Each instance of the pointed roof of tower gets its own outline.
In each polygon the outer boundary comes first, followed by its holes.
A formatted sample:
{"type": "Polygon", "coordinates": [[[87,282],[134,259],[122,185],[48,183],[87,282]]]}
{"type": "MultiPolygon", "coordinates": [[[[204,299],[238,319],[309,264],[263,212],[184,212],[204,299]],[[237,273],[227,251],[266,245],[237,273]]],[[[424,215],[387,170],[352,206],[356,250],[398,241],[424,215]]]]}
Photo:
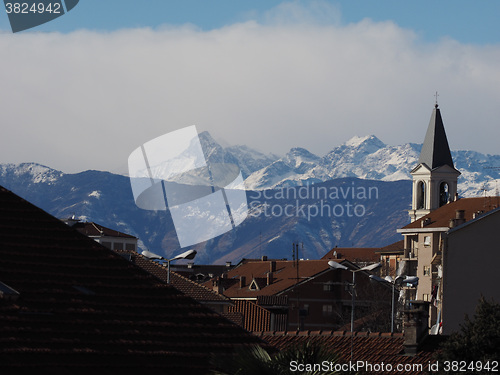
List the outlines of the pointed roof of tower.
{"type": "Polygon", "coordinates": [[[454,168],[453,162],[445,131],[440,111],[437,104],[436,104],[431,116],[430,122],[426,134],[419,159],[419,164],[426,164],[431,170],[442,166],[447,165],[454,168]]]}

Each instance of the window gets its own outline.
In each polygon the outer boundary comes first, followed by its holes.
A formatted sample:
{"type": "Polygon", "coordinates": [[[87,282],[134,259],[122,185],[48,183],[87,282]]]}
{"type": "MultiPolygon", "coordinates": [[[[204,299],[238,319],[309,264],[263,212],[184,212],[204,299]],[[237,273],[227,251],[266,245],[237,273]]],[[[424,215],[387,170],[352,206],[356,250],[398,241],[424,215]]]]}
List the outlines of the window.
{"type": "Polygon", "coordinates": [[[309,315],[309,306],[308,304],[304,304],[303,308],[299,310],[299,315],[303,317],[309,315]]]}
{"type": "Polygon", "coordinates": [[[116,250],[123,250],[123,243],[119,242],[115,242],[113,245],[113,249],[116,250]]]}
{"type": "Polygon", "coordinates": [[[257,284],[254,278],[249,286],[249,289],[254,291],[259,290],[260,290],[260,289],[257,284]]]}
{"type": "Polygon", "coordinates": [[[102,245],[110,249],[112,248],[112,243],[110,242],[104,241],[99,243],[103,244],[102,245]]]}
{"type": "Polygon", "coordinates": [[[423,294],[423,300],[428,302],[432,301],[431,300],[430,294],[423,294]]]}
{"type": "Polygon", "coordinates": [[[449,187],[447,182],[442,182],[440,185],[439,205],[440,207],[448,203],[449,201],[449,187]]]}
{"type": "Polygon", "coordinates": [[[431,236],[425,236],[424,239],[424,246],[428,247],[431,246],[431,236]]]}
{"type": "Polygon", "coordinates": [[[423,268],[423,272],[424,276],[430,276],[431,274],[431,270],[430,266],[424,266],[423,268]]]}
{"type": "Polygon", "coordinates": [[[125,249],[128,251],[135,251],[136,249],[135,244],[131,243],[126,243],[125,245],[125,249]]]}
{"type": "Polygon", "coordinates": [[[331,283],[324,283],[323,286],[323,291],[330,292],[334,291],[333,290],[333,284],[331,283]]]}
{"type": "Polygon", "coordinates": [[[416,204],[417,204],[416,208],[419,209],[425,209],[425,182],[421,181],[419,181],[417,185],[417,200],[416,204]]]}
{"type": "Polygon", "coordinates": [[[333,314],[333,306],[331,305],[323,305],[323,316],[332,316],[333,314]]]}

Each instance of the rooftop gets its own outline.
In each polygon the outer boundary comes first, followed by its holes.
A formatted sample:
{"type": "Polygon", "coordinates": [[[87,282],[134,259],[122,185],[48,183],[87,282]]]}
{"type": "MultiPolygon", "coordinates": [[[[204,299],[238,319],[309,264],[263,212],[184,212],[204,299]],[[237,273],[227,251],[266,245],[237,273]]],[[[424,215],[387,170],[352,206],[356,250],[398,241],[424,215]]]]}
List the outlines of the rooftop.
{"type": "Polygon", "coordinates": [[[85,374],[105,368],[108,374],[135,374],[146,371],[150,374],[178,373],[187,374],[202,374],[208,371],[211,354],[224,355],[233,348],[261,343],[259,339],[152,275],[9,191],[0,186],[0,282],[8,287],[2,289],[11,294],[19,293],[17,298],[0,298],[0,372],[36,372],[56,374],[85,374]]]}
{"type": "Polygon", "coordinates": [[[388,245],[384,247],[378,249],[377,252],[379,254],[393,254],[402,253],[404,250],[404,240],[401,240],[394,243],[388,245]]]}
{"type": "Polygon", "coordinates": [[[441,228],[448,227],[451,220],[455,218],[457,210],[464,210],[464,218],[466,222],[471,220],[476,216],[494,209],[498,207],[498,197],[482,197],[480,198],[462,198],[453,202],[446,204],[417,220],[403,227],[402,230],[419,229],[423,230],[433,228],[441,228]]]}
{"type": "MultiPolygon", "coordinates": [[[[294,261],[280,260],[272,260],[248,261],[243,263],[224,274],[219,278],[218,282],[222,283],[225,295],[231,298],[257,298],[257,296],[271,296],[282,292],[294,286],[298,283],[306,281],[312,277],[330,269],[327,258],[319,260],[294,261]],[[244,277],[244,285],[240,288],[240,283],[244,277]],[[297,262],[299,267],[297,272],[297,262]],[[297,280],[297,273],[299,277],[297,280]]],[[[205,284],[208,288],[212,285],[212,281],[205,284]]],[[[341,259],[336,259],[339,263],[345,261],[341,259]]]]}
{"type": "MultiPolygon", "coordinates": [[[[428,336],[415,356],[404,355],[404,337],[402,333],[354,332],[352,340],[353,348],[353,362],[360,361],[374,365],[383,363],[393,365],[394,369],[390,371],[370,371],[366,373],[387,374],[403,373],[408,374],[419,374],[427,372],[429,362],[435,362],[433,357],[439,345],[446,338],[442,336],[428,336]],[[400,372],[395,371],[398,364],[410,366],[403,368],[408,371],[400,372]],[[420,371],[419,365],[423,366],[424,371],[420,371]]],[[[294,331],[292,332],[264,332],[256,333],[259,337],[278,349],[282,350],[290,346],[308,342],[321,343],[337,352],[340,357],[342,363],[346,363],[350,360],[351,348],[351,333],[344,331],[294,331]]]]}
{"type": "MultiPolygon", "coordinates": [[[[230,303],[230,299],[198,283],[187,278],[176,272],[171,271],[170,278],[171,285],[183,293],[200,302],[206,302],[210,301],[215,302],[223,302],[230,303]]],[[[167,280],[167,266],[149,259],[138,253],[129,251],[119,251],[120,254],[130,254],[130,261],[145,270],[154,275],[166,283],[167,280]]]]}
{"type": "Polygon", "coordinates": [[[336,259],[346,259],[354,263],[365,262],[367,263],[379,261],[379,256],[376,252],[380,250],[379,248],[334,248],[331,250],[322,257],[322,259],[329,259],[327,260],[336,259]]]}
{"type": "Polygon", "coordinates": [[[93,222],[84,222],[78,221],[71,224],[71,221],[69,221],[71,227],[77,230],[83,234],[90,237],[102,237],[100,236],[109,237],[117,237],[134,239],[137,238],[131,235],[114,230],[93,222]]]}

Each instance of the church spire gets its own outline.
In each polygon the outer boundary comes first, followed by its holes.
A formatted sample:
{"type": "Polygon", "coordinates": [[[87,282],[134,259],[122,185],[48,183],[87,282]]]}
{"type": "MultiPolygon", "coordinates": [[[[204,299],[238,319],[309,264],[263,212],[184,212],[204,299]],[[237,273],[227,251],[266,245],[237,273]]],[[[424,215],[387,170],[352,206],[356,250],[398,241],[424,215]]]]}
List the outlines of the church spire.
{"type": "Polygon", "coordinates": [[[438,104],[436,103],[433,111],[431,117],[418,163],[421,164],[426,164],[431,170],[446,165],[454,168],[454,166],[448,142],[438,104]]]}
{"type": "Polygon", "coordinates": [[[413,180],[412,208],[409,212],[412,222],[440,207],[454,200],[457,192],[457,178],[461,173],[455,169],[447,139],[441,115],[437,102],[437,92],[436,94],[436,103],[427,130],[419,159],[418,164],[411,172],[413,180]]]}

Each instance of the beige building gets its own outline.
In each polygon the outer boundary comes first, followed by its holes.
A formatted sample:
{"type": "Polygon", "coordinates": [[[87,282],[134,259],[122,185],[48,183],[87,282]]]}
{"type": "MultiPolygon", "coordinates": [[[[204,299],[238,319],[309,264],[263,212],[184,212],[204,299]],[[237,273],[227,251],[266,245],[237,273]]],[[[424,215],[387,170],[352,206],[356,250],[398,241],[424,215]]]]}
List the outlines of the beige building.
{"type": "Polygon", "coordinates": [[[411,223],[397,231],[404,235],[403,274],[419,277],[418,288],[406,290],[405,300],[421,300],[430,302],[429,320],[432,334],[441,331],[447,334],[457,330],[466,313],[472,315],[481,294],[500,300],[500,290],[492,278],[495,273],[496,264],[500,264],[500,248],[499,235],[495,228],[500,228],[500,216],[497,212],[498,202],[496,197],[468,198],[459,199],[457,193],[457,179],[460,174],[454,167],[440,112],[436,104],[425,138],[418,164],[412,171],[413,181],[412,207],[410,211],[411,223]]]}

